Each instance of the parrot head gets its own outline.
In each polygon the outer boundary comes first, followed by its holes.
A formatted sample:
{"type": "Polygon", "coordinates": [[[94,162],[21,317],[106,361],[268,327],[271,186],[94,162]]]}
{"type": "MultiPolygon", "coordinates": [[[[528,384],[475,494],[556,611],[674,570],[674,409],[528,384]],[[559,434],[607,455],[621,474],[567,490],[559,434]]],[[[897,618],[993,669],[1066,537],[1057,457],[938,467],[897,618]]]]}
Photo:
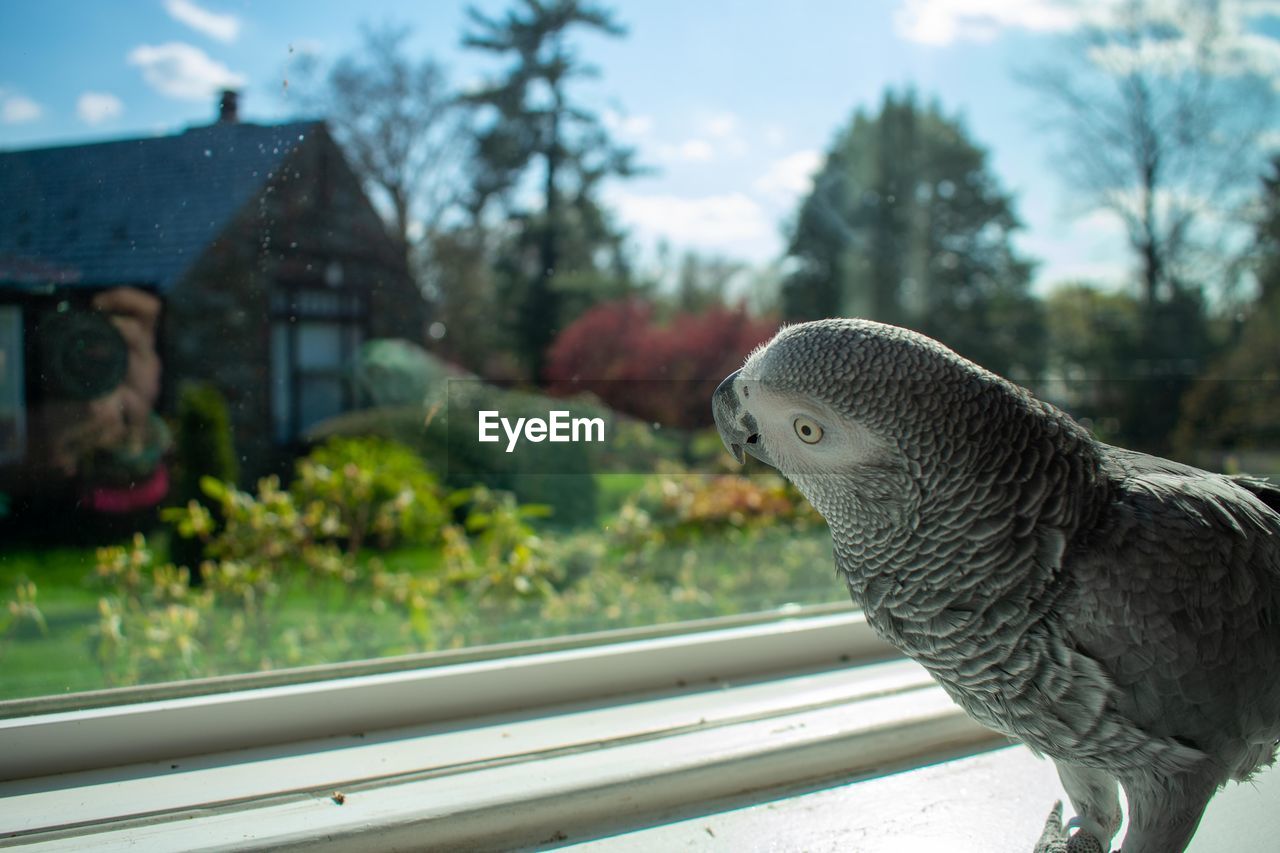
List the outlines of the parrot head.
{"type": "Polygon", "coordinates": [[[712,411],[723,443],[741,464],[748,454],[773,467],[794,484],[825,517],[855,509],[864,517],[900,520],[918,505],[924,471],[935,451],[969,429],[955,420],[963,406],[955,406],[1000,378],[963,359],[934,340],[905,329],[866,320],[819,320],[787,327],[748,357],[742,368],[726,377],[713,394],[712,411]]]}

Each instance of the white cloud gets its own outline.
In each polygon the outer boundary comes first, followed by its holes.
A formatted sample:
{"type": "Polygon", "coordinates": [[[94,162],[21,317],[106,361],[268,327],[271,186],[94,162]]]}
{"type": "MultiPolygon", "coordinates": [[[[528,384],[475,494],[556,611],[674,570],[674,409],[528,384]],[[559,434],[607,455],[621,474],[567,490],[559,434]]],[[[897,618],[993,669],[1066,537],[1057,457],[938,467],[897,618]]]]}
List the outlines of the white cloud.
{"type": "Polygon", "coordinates": [[[660,145],[657,150],[659,158],[667,162],[704,163],[712,161],[715,157],[715,149],[707,140],[694,138],[687,140],[682,143],[673,145],[669,144],[660,145]]]}
{"type": "Polygon", "coordinates": [[[1006,29],[1020,29],[1043,33],[1067,31],[1077,26],[1082,20],[1081,4],[1065,0],[952,0],[903,0],[893,18],[898,35],[910,41],[933,46],[946,46],[958,41],[990,41],[1006,29]]]}
{"type": "Polygon", "coordinates": [[[612,109],[606,109],[602,114],[601,119],[604,126],[611,134],[623,140],[635,142],[650,136],[653,128],[653,122],[652,117],[644,115],[624,115],[612,109]]]}
{"type": "Polygon", "coordinates": [[[39,119],[43,114],[43,109],[39,103],[19,93],[0,87],[0,123],[7,124],[19,124],[31,122],[39,119]]]}
{"type": "MultiPolygon", "coordinates": [[[[1142,9],[1143,20],[1165,26],[1166,36],[1161,38],[1144,38],[1133,44],[1118,40],[1090,50],[1089,59],[1107,73],[1122,75],[1138,71],[1147,71],[1162,75],[1175,75],[1188,69],[1200,68],[1216,76],[1233,77],[1252,75],[1272,81],[1273,88],[1280,92],[1280,39],[1249,30],[1249,19],[1257,15],[1258,4],[1223,3],[1220,16],[1214,15],[1211,8],[1201,9],[1198,14],[1179,7],[1157,4],[1142,9]]],[[[1115,25],[1123,21],[1118,10],[1111,16],[1095,17],[1094,22],[1104,26],[1115,25]]],[[[1273,4],[1273,14],[1280,15],[1280,3],[1273,4]]]]}
{"type": "Polygon", "coordinates": [[[190,0],[165,0],[164,6],[169,15],[176,20],[216,40],[229,43],[237,39],[242,22],[235,15],[212,12],[199,6],[190,0]]]}
{"type": "Polygon", "coordinates": [[[786,144],[788,137],[788,132],[784,126],[777,124],[770,124],[765,127],[763,136],[765,141],[770,147],[779,148],[786,144]]]}
{"type": "Polygon", "coordinates": [[[736,114],[726,111],[705,115],[699,123],[700,135],[714,140],[716,149],[735,157],[741,156],[747,152],[748,145],[740,130],[741,122],[736,114]]]}
{"type": "MultiPolygon", "coordinates": [[[[722,111],[693,117],[691,121],[692,135],[679,142],[660,141],[653,139],[651,120],[647,117],[637,117],[635,130],[641,131],[650,147],[650,154],[661,162],[671,164],[703,164],[722,160],[726,157],[740,158],[748,152],[749,147],[740,130],[741,122],[732,112],[722,111]]],[[[621,126],[621,118],[605,113],[605,124],[611,129],[621,126]]],[[[642,133],[634,133],[631,138],[637,139],[642,133]]]]}
{"type": "MultiPolygon", "coordinates": [[[[1111,44],[1091,52],[1091,59],[1104,70],[1119,74],[1144,69],[1165,74],[1173,74],[1201,63],[1211,73],[1225,77],[1253,75],[1272,80],[1275,88],[1280,92],[1280,39],[1249,30],[1249,19],[1258,15],[1261,4],[1224,3],[1217,17],[1209,7],[1195,14],[1179,7],[1156,6],[1143,11],[1147,19],[1167,26],[1172,36],[1161,39],[1144,39],[1134,46],[1111,44]],[[1201,49],[1207,43],[1213,49],[1205,54],[1201,49]]],[[[1271,14],[1280,15],[1280,3],[1272,3],[1271,14]]]]}
{"type": "Polygon", "coordinates": [[[296,57],[322,57],[326,52],[326,46],[321,40],[307,37],[303,37],[290,41],[288,49],[290,54],[296,57]]]}
{"type": "Polygon", "coordinates": [[[123,113],[123,104],[118,97],[110,93],[87,91],[79,96],[76,107],[78,117],[87,124],[96,125],[118,117],[123,113]]]}
{"type": "MultiPolygon", "coordinates": [[[[1276,81],[1275,88],[1280,92],[1280,40],[1251,30],[1250,20],[1266,16],[1280,17],[1280,3],[1275,0],[1223,0],[1220,6],[1198,6],[1167,0],[1148,0],[1138,9],[1142,19],[1167,26],[1172,37],[1145,39],[1132,46],[1115,43],[1090,50],[1090,60],[1110,72],[1122,74],[1139,67],[1165,74],[1187,68],[1197,57],[1199,38],[1212,26],[1218,34],[1217,50],[1210,59],[1213,73],[1228,76],[1253,73],[1276,81]]],[[[962,41],[989,42],[1010,29],[1037,33],[1065,33],[1087,24],[1107,29],[1126,26],[1135,8],[1123,0],[945,0],[902,0],[894,16],[896,31],[906,40],[930,46],[946,46],[962,41]]]]}
{"type": "Polygon", "coordinates": [[[1265,17],[1280,17],[1280,0],[1223,0],[1223,6],[1229,15],[1242,20],[1265,17]]]}
{"type": "Polygon", "coordinates": [[[639,236],[652,240],[664,239],[677,246],[694,248],[709,252],[758,259],[762,248],[776,249],[776,228],[762,206],[747,195],[740,193],[695,197],[689,197],[666,194],[642,195],[617,190],[612,199],[623,222],[638,232],[639,236]]]}
{"type": "Polygon", "coordinates": [[[1268,154],[1273,153],[1280,152],[1280,130],[1270,130],[1259,134],[1257,142],[1260,149],[1268,154]]]}
{"type": "Polygon", "coordinates": [[[170,97],[187,100],[206,100],[220,88],[235,88],[245,85],[246,78],[214,60],[197,47],[182,42],[172,42],[159,45],[140,45],[127,55],[127,63],[140,67],[145,81],[158,91],[170,97]]]}
{"type": "Polygon", "coordinates": [[[795,152],[771,163],[764,172],[753,184],[753,188],[760,193],[788,202],[809,191],[812,185],[812,178],[823,162],[823,156],[820,151],[807,149],[795,152]]]}
{"type": "MultiPolygon", "coordinates": [[[[1280,82],[1280,40],[1255,33],[1241,33],[1232,45],[1232,59],[1240,64],[1238,70],[1258,74],[1280,82]]],[[[1276,12],[1280,16],[1280,9],[1276,12]]]]}
{"type": "Polygon", "coordinates": [[[734,114],[726,111],[706,116],[701,122],[701,126],[704,133],[715,138],[727,138],[736,136],[739,125],[738,117],[734,114]]]}

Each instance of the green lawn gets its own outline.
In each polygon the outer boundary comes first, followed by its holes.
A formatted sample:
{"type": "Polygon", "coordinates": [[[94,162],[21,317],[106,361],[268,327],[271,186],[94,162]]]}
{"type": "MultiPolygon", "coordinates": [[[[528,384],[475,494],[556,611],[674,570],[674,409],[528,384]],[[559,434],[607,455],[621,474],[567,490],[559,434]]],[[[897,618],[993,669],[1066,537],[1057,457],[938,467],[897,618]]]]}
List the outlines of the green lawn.
{"type": "MultiPolygon", "coordinates": [[[[273,668],[356,659],[441,648],[494,643],[775,608],[786,603],[804,604],[843,600],[843,586],[832,577],[829,534],[820,527],[801,534],[785,530],[748,537],[730,535],[651,547],[632,554],[616,546],[593,550],[593,562],[572,565],[555,595],[523,602],[472,601],[457,597],[433,602],[430,625],[413,625],[403,614],[369,592],[333,579],[292,586],[269,619],[268,657],[250,668],[273,668]]],[[[21,622],[0,641],[0,700],[110,687],[94,657],[94,629],[98,622],[98,590],[93,582],[94,550],[0,551],[0,602],[8,601],[22,578],[38,584],[37,603],[48,625],[43,634],[32,621],[21,622]]],[[[440,551],[416,546],[379,555],[389,570],[428,574],[439,569],[440,551]]],[[[205,649],[205,671],[220,673],[245,671],[244,659],[223,659],[221,650],[205,649]]],[[[225,637],[250,631],[234,621],[240,613],[214,612],[225,637]]],[[[165,671],[164,661],[157,661],[155,672],[165,671]]]]}
{"type": "MultiPolygon", "coordinates": [[[[45,620],[47,630],[43,632],[31,621],[18,621],[6,636],[0,637],[0,698],[78,691],[102,686],[101,677],[89,659],[88,630],[97,620],[98,593],[90,585],[94,554],[93,549],[54,548],[49,550],[0,552],[0,605],[11,598],[18,583],[24,580],[35,581],[39,590],[37,604],[45,620]]],[[[0,620],[9,618],[8,612],[0,614],[0,620]]]]}

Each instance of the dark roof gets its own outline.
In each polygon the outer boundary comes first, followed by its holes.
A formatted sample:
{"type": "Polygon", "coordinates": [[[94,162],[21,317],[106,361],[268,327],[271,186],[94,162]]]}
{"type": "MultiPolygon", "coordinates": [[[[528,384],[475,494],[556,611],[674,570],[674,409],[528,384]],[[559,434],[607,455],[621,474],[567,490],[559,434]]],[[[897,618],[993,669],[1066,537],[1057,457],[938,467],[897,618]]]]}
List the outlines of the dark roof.
{"type": "Polygon", "coordinates": [[[34,285],[53,283],[89,285],[118,284],[150,285],[163,290],[175,283],[230,221],[257,194],[287,154],[323,127],[320,122],[299,122],[274,126],[228,123],[189,129],[179,135],[0,153],[0,283],[34,285]]]}

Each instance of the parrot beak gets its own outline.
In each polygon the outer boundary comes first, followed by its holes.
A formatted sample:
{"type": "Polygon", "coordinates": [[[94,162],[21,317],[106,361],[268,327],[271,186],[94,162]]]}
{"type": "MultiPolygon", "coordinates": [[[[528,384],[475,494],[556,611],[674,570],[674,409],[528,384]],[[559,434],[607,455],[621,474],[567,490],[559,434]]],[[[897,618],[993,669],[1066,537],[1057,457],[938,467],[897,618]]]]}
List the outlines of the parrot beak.
{"type": "Polygon", "coordinates": [[[742,425],[740,416],[741,406],[734,384],[740,371],[735,371],[725,378],[717,388],[712,397],[712,411],[719,433],[726,448],[740,465],[745,462],[746,431],[742,425]]]}

